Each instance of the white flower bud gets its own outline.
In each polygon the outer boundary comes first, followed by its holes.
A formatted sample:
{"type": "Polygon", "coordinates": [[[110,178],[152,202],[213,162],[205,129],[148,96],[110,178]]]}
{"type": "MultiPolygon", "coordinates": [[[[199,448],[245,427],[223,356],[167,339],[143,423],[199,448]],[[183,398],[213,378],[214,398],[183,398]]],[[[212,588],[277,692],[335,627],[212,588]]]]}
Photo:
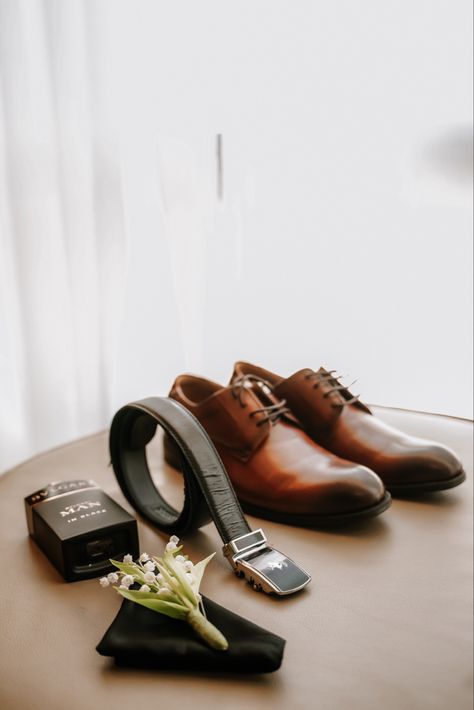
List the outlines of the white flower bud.
{"type": "Polygon", "coordinates": [[[153,572],[155,568],[155,563],[152,561],[148,561],[143,565],[145,570],[149,572],[153,572]]]}
{"type": "Polygon", "coordinates": [[[184,567],[187,572],[189,572],[193,569],[194,565],[192,561],[190,560],[186,560],[184,564],[184,567]]]}
{"type": "Polygon", "coordinates": [[[157,582],[162,583],[164,582],[164,578],[162,574],[160,573],[159,572],[156,576],[156,578],[157,582]]]}
{"type": "Polygon", "coordinates": [[[107,575],[107,577],[108,581],[112,584],[117,583],[119,580],[118,574],[114,572],[112,572],[107,575]]]}
{"type": "Polygon", "coordinates": [[[185,563],[186,559],[183,555],[177,555],[175,558],[176,561],[182,564],[185,563]]]}
{"type": "Polygon", "coordinates": [[[157,594],[162,597],[165,597],[170,595],[170,589],[165,587],[163,587],[159,589],[157,594]]]}
{"type": "Polygon", "coordinates": [[[100,586],[104,588],[109,586],[110,583],[107,577],[101,577],[99,581],[100,586]]]}
{"type": "Polygon", "coordinates": [[[187,572],[185,576],[186,576],[187,581],[191,584],[195,582],[196,580],[194,576],[194,575],[189,572],[187,572]]]}
{"type": "Polygon", "coordinates": [[[131,554],[128,554],[124,556],[123,561],[125,563],[131,563],[133,562],[133,558],[131,554]]]}
{"type": "Polygon", "coordinates": [[[169,552],[174,550],[177,549],[177,545],[175,542],[171,541],[169,542],[168,542],[165,548],[165,550],[169,552]]]}
{"type": "Polygon", "coordinates": [[[179,537],[175,536],[177,535],[172,535],[170,538],[170,542],[175,544],[176,546],[179,542],[179,537]]]}
{"type": "Polygon", "coordinates": [[[142,563],[146,562],[150,559],[148,554],[145,552],[144,552],[140,555],[139,559],[142,563]]]}
{"type": "Polygon", "coordinates": [[[127,588],[133,584],[134,582],[135,581],[133,576],[131,575],[124,575],[122,579],[122,585],[126,587],[127,588]]]}
{"type": "Polygon", "coordinates": [[[150,571],[149,571],[144,574],[144,578],[147,583],[151,583],[151,584],[155,583],[155,575],[150,571]]]}
{"type": "Polygon", "coordinates": [[[139,591],[147,593],[151,591],[149,586],[145,584],[141,586],[139,591]]]}

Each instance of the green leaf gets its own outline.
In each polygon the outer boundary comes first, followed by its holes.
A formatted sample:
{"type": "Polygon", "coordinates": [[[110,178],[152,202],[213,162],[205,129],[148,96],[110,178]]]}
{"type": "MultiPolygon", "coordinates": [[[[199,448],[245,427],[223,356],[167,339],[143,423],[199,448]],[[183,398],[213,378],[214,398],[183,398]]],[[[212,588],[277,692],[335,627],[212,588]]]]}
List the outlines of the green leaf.
{"type": "Polygon", "coordinates": [[[195,607],[198,602],[198,599],[194,590],[191,586],[186,577],[186,573],[180,563],[175,561],[174,556],[167,553],[166,552],[164,560],[165,564],[172,572],[180,584],[180,588],[182,592],[186,597],[195,607]]]}
{"type": "Polygon", "coordinates": [[[190,608],[192,608],[195,604],[189,601],[186,595],[180,585],[178,580],[172,576],[164,564],[162,559],[161,562],[158,558],[154,558],[157,567],[159,571],[172,591],[175,596],[179,599],[179,601],[190,608]],[[172,582],[177,582],[176,587],[172,582]]]}
{"type": "Polygon", "coordinates": [[[156,594],[152,593],[147,593],[131,590],[116,589],[125,598],[135,603],[137,603],[151,610],[176,619],[182,620],[186,619],[189,610],[183,605],[172,602],[165,601],[158,598],[156,594]]]}
{"type": "Polygon", "coordinates": [[[116,566],[119,571],[133,576],[137,581],[141,583],[145,583],[144,572],[136,565],[132,563],[125,563],[112,560],[109,561],[115,566],[116,566]]]}
{"type": "Polygon", "coordinates": [[[155,562],[158,569],[159,573],[161,573],[164,578],[166,583],[173,589],[174,587],[172,583],[172,576],[166,567],[163,561],[158,559],[159,558],[155,558],[155,562]]]}
{"type": "Polygon", "coordinates": [[[134,574],[140,573],[140,568],[133,563],[127,563],[121,562],[111,559],[110,560],[111,564],[112,564],[118,569],[125,574],[136,575],[134,574]]]}
{"type": "Polygon", "coordinates": [[[196,579],[195,587],[197,593],[199,590],[203,575],[207,565],[211,560],[214,557],[215,553],[213,553],[198,563],[194,565],[193,570],[192,568],[191,572],[196,579]]]}

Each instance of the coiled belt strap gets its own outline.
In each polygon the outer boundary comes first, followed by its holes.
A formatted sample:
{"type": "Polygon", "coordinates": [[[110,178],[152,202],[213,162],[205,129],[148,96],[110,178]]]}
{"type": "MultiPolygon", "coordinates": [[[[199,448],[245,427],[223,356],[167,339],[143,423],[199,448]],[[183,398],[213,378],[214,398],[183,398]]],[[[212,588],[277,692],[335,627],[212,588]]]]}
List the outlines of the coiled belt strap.
{"type": "Polygon", "coordinates": [[[132,506],[148,521],[164,532],[182,534],[205,525],[212,518],[224,543],[246,534],[251,530],[244,516],[226,471],[212,442],[196,418],[178,402],[166,397],[152,397],[125,405],[114,416],[110,432],[110,449],[112,465],[123,493],[132,506]],[[185,492],[182,512],[177,511],[165,501],[153,482],[148,465],[145,448],[155,434],[158,424],[173,440],[181,453],[185,492]]]}

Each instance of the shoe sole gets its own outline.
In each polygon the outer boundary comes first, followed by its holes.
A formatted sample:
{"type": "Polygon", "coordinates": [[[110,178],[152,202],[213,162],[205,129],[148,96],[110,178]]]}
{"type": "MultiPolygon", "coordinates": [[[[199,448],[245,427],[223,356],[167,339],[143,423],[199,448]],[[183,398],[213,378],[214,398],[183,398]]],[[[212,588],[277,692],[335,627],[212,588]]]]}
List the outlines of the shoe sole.
{"type": "MultiPolygon", "coordinates": [[[[321,527],[321,528],[342,526],[381,514],[391,506],[391,494],[387,491],[383,499],[374,505],[355,511],[330,515],[312,514],[286,513],[265,508],[248,503],[239,498],[239,502],[244,512],[250,515],[281,523],[303,527],[321,527]]],[[[172,441],[171,443],[165,435],[163,443],[163,452],[165,463],[181,473],[181,458],[172,441]]]]}
{"type": "Polygon", "coordinates": [[[462,468],[461,471],[452,478],[439,481],[422,482],[418,483],[402,484],[385,484],[393,496],[400,495],[409,495],[418,493],[433,492],[452,489],[465,481],[466,477],[465,471],[462,468]]]}
{"type": "Polygon", "coordinates": [[[376,516],[387,510],[390,506],[392,501],[390,493],[386,492],[384,498],[375,505],[355,511],[330,515],[312,514],[285,513],[256,506],[239,499],[241,506],[245,513],[257,517],[263,518],[275,522],[303,527],[316,528],[329,528],[347,525],[376,516]]]}

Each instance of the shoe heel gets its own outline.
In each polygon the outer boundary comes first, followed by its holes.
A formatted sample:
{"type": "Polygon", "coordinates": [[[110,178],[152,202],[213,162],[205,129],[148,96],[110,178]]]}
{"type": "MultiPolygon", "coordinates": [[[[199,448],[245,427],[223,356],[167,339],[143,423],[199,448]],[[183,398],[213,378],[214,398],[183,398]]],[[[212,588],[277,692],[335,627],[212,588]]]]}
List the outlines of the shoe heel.
{"type": "Polygon", "coordinates": [[[163,456],[166,463],[170,466],[180,471],[182,467],[181,457],[179,449],[172,438],[169,434],[165,433],[163,439],[163,456]]]}

